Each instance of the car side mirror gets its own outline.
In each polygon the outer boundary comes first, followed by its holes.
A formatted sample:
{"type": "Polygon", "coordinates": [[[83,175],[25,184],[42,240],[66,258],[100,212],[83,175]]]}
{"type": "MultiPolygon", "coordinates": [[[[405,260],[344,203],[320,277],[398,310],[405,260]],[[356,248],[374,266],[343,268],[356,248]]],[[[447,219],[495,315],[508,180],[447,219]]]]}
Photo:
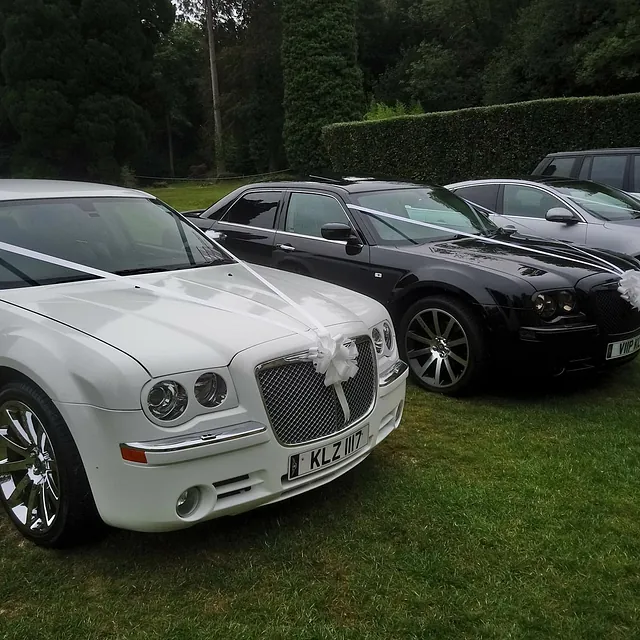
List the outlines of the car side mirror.
{"type": "Polygon", "coordinates": [[[206,235],[210,238],[218,242],[223,242],[226,238],[226,234],[222,232],[210,229],[205,232],[205,236],[206,235]]]}
{"type": "Polygon", "coordinates": [[[576,223],[579,221],[576,215],[572,212],[567,209],[560,207],[555,207],[548,211],[545,217],[547,221],[567,224],[571,224],[576,223]]]}
{"type": "Polygon", "coordinates": [[[321,227],[321,233],[323,238],[328,240],[346,242],[349,244],[361,244],[359,238],[354,232],[350,225],[342,223],[327,223],[321,227]]]}

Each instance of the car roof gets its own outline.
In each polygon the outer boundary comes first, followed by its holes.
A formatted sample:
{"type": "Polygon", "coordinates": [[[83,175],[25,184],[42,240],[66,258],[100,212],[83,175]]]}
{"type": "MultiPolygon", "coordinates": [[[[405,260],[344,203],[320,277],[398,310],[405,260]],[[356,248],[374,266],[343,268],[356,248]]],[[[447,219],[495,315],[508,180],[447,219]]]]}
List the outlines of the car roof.
{"type": "Polygon", "coordinates": [[[599,155],[602,154],[619,154],[640,153],[640,147],[631,147],[627,148],[606,148],[586,150],[572,151],[556,152],[547,154],[546,158],[573,156],[589,154],[599,155]]]}
{"type": "Polygon", "coordinates": [[[562,186],[582,184],[600,184],[596,182],[582,179],[563,177],[545,176],[535,175],[521,178],[492,178],[462,181],[447,185],[447,188],[478,185],[483,184],[495,184],[493,183],[508,184],[537,183],[549,186],[562,186]]]}
{"type": "Polygon", "coordinates": [[[432,184],[368,177],[343,177],[339,178],[311,177],[309,179],[296,181],[281,181],[254,183],[246,185],[240,189],[275,189],[321,189],[326,191],[355,193],[407,188],[419,188],[423,187],[432,188],[437,186],[432,184]]]}
{"type": "Polygon", "coordinates": [[[79,182],[56,180],[8,179],[0,179],[0,201],[85,197],[122,197],[151,198],[151,195],[141,191],[116,186],[79,182]]]}

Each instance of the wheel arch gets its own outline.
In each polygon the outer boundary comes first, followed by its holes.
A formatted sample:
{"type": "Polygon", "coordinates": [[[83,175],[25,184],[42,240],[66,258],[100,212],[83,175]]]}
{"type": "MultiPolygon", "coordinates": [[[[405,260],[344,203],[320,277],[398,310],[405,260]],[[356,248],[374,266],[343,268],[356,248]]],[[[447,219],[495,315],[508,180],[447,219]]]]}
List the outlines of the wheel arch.
{"type": "Polygon", "coordinates": [[[392,309],[392,316],[394,323],[398,326],[407,310],[414,304],[420,300],[427,297],[441,295],[446,295],[460,299],[469,305],[478,314],[482,317],[486,316],[484,308],[477,298],[475,297],[466,290],[454,285],[444,282],[419,282],[414,285],[399,291],[393,302],[392,309]]]}

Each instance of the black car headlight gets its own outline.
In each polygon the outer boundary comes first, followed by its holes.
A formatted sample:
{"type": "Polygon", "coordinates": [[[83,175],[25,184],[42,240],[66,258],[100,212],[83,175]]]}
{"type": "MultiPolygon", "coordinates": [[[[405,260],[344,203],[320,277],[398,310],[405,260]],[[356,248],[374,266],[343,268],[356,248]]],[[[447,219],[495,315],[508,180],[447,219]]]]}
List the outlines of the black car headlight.
{"type": "Polygon", "coordinates": [[[533,297],[533,301],[534,309],[542,319],[549,320],[559,315],[570,314],[577,310],[577,300],[574,292],[568,291],[554,291],[552,292],[544,292],[536,293],[533,297]]]}

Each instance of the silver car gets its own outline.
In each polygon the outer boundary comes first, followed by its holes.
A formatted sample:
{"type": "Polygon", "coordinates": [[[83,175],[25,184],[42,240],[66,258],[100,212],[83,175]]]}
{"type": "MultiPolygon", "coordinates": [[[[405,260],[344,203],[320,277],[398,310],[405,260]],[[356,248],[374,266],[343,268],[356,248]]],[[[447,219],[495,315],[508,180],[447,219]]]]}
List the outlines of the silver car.
{"type": "Polygon", "coordinates": [[[520,233],[566,241],[585,246],[608,249],[640,258],[640,200],[620,190],[594,182],[552,177],[535,177],[523,180],[507,179],[489,179],[468,181],[447,185],[448,189],[485,211],[498,226],[505,227],[515,227],[520,233]]]}

